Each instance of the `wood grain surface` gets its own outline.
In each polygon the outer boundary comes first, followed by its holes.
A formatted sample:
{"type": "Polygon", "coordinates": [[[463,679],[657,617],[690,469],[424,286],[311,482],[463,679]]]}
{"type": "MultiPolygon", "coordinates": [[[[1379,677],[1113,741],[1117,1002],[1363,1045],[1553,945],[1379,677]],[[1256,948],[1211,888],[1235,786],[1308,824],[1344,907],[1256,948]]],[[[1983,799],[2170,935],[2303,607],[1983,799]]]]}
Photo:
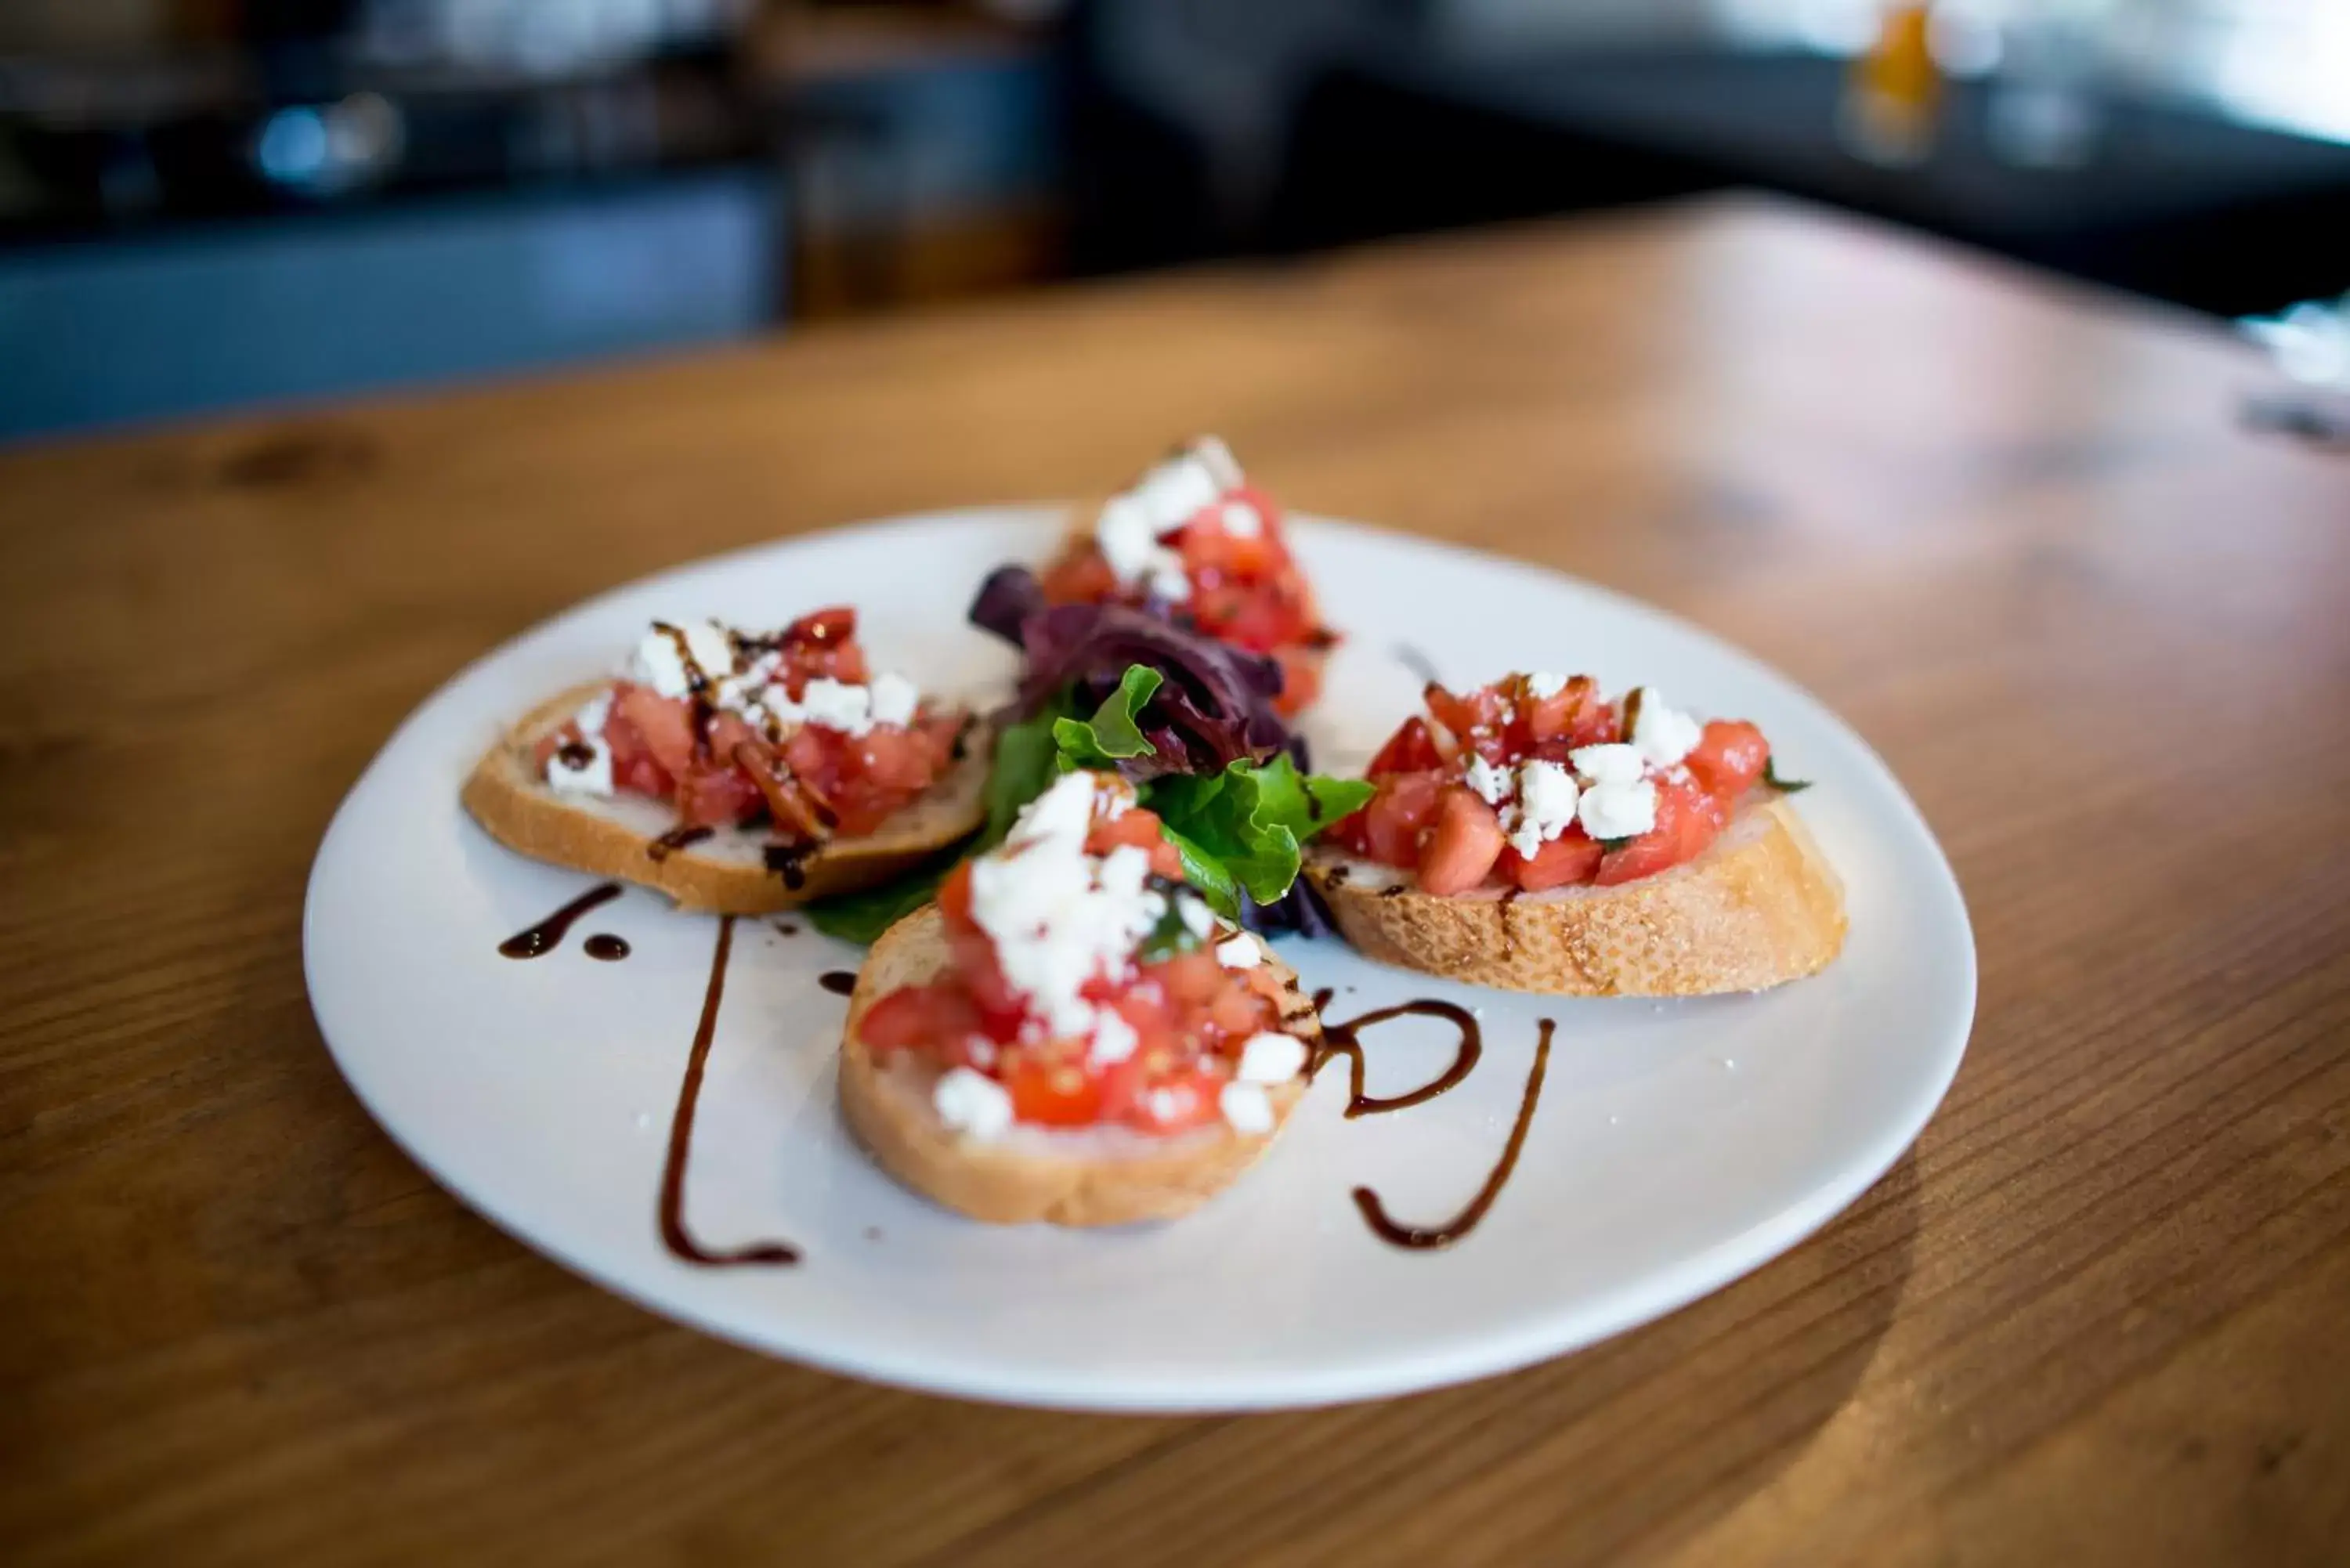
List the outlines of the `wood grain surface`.
{"type": "Polygon", "coordinates": [[[2218,330],[1794,210],[1743,202],[1047,296],[983,311],[825,330],[686,361],[0,455],[0,1558],[13,1563],[419,1562],[997,1563],[2343,1563],[2350,1538],[2350,462],[2240,427],[2237,403],[2266,373],[2218,330]],[[803,528],[934,505],[1102,491],[1180,432],[1222,431],[1264,484],[1292,503],[1553,563],[1669,607],[1758,652],[1822,695],[1884,753],[1949,847],[1978,925],[1981,1007],[1964,1071],[1912,1154],[1818,1239],[1652,1327],[1513,1376],[1385,1404],[1234,1418],[1108,1418],[990,1408],[861,1386],[720,1345],[591,1288],[475,1220],[405,1160],[340,1085],[305,1003],[297,923],[307,867],[335,804],[403,713],[474,655],[585,595],[670,563],[803,528]]]}

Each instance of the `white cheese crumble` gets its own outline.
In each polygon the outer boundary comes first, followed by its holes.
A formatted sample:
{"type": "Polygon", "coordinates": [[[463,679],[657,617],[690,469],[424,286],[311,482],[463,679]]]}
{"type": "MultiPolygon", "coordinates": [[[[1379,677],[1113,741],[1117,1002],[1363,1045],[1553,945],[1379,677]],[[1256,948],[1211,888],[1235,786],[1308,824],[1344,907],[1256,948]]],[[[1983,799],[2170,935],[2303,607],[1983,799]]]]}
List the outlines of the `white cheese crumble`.
{"type": "Polygon", "coordinates": [[[1633,745],[1623,743],[1607,743],[1575,748],[1569,754],[1575,771],[1592,784],[1629,784],[1638,782],[1644,776],[1646,766],[1644,759],[1633,745]]]}
{"type": "Polygon", "coordinates": [[[613,793],[612,754],[603,733],[613,699],[608,688],[584,704],[572,719],[591,755],[577,766],[565,757],[566,747],[559,746],[548,757],[546,774],[546,783],[557,792],[608,796],[613,793]]]}
{"type": "Polygon", "coordinates": [[[707,618],[657,625],[639,640],[630,661],[629,678],[667,698],[683,698],[691,694],[692,683],[686,660],[688,656],[712,684],[735,672],[736,656],[733,641],[723,627],[707,618]]]}
{"type": "Polygon", "coordinates": [[[779,716],[827,728],[853,736],[861,736],[870,732],[873,723],[870,687],[842,682],[830,677],[816,677],[807,681],[796,704],[779,692],[768,700],[767,708],[779,716]]]}
{"type": "Polygon", "coordinates": [[[738,640],[716,621],[705,619],[658,624],[640,639],[629,662],[626,678],[668,699],[683,699],[694,694],[688,656],[708,683],[707,696],[714,708],[739,714],[761,729],[812,724],[859,738],[878,724],[911,725],[920,709],[920,693],[914,682],[898,672],[882,672],[868,687],[821,676],[808,681],[795,702],[779,679],[785,661],[781,650],[769,649],[744,663],[738,640]]]}
{"type": "MultiPolygon", "coordinates": [[[[1177,603],[1191,597],[1191,587],[1180,553],[1161,542],[1161,535],[1181,526],[1243,482],[1240,469],[1222,442],[1211,437],[1194,442],[1149,471],[1132,488],[1107,503],[1096,523],[1095,535],[1107,564],[1122,586],[1142,586],[1151,597],[1177,603]]],[[[1227,528],[1232,527],[1229,508],[1225,514],[1227,528]]]]}
{"type": "Polygon", "coordinates": [[[1528,860],[1536,855],[1544,844],[1557,838],[1576,820],[1579,789],[1572,774],[1562,764],[1543,759],[1531,759],[1520,764],[1515,776],[1518,805],[1509,834],[1510,846],[1528,860]]]}
{"type": "Polygon", "coordinates": [[[1237,1081],[1251,1084],[1281,1084],[1295,1078],[1305,1068],[1308,1050],[1303,1042],[1292,1035],[1274,1030],[1253,1034],[1243,1044],[1236,1071],[1237,1081]]]}
{"type": "Polygon", "coordinates": [[[877,723],[907,726],[912,722],[919,706],[920,693],[915,684],[901,674],[886,670],[873,680],[869,688],[869,704],[871,718],[877,723]]]}
{"type": "Polygon", "coordinates": [[[1262,535],[1263,524],[1263,515],[1253,504],[1242,500],[1233,500],[1225,504],[1221,512],[1220,518],[1223,531],[1230,536],[1237,538],[1255,538],[1262,535]]]}
{"type": "Polygon", "coordinates": [[[1009,1092],[989,1076],[970,1067],[958,1066],[942,1075],[933,1088],[932,1104],[942,1124],[979,1140],[990,1140],[1003,1134],[1012,1124],[1014,1110],[1009,1092]]]}
{"type": "Polygon", "coordinates": [[[1702,737],[1702,726],[1692,716],[1668,706],[1654,689],[1643,689],[1631,743],[1648,763],[1661,770],[1680,763],[1699,743],[1702,737]]]}
{"type": "Polygon", "coordinates": [[[1482,754],[1471,753],[1464,776],[1467,786],[1489,805],[1499,807],[1511,798],[1514,791],[1515,782],[1510,771],[1489,763],[1482,754]]]}
{"type": "Polygon", "coordinates": [[[1128,1022],[1114,1010],[1103,1009],[1097,1011],[1088,1054],[1090,1061],[1098,1065],[1115,1064],[1130,1057],[1139,1045],[1139,1036],[1128,1022]]]}
{"type": "Polygon", "coordinates": [[[1525,676],[1525,684],[1529,695],[1539,701],[1545,701],[1559,694],[1567,686],[1567,677],[1551,672],[1534,672],[1525,676]]]}
{"type": "Polygon", "coordinates": [[[1263,961],[1263,950],[1257,938],[1252,933],[1242,931],[1216,946],[1213,950],[1221,966],[1232,970],[1244,970],[1255,968],[1263,961]]]}
{"type": "Polygon", "coordinates": [[[1215,928],[1216,917],[1204,900],[1186,890],[1178,894],[1175,900],[1178,916],[1187,931],[1195,939],[1206,940],[1215,928]]]}
{"type": "Polygon", "coordinates": [[[1104,782],[1090,773],[1066,774],[1023,811],[1005,844],[972,863],[972,919],[993,940],[1004,979],[1055,1036],[1083,1039],[1093,1032],[1097,1010],[1080,994],[1097,975],[1126,973],[1135,950],[1166,914],[1166,898],[1148,886],[1150,855],[1139,846],[1121,846],[1098,858],[1087,855],[1084,846],[1104,782]]]}
{"type": "Polygon", "coordinates": [[[1595,839],[1607,840],[1637,836],[1650,831],[1656,824],[1657,792],[1654,784],[1642,778],[1627,782],[1596,782],[1581,793],[1576,814],[1586,831],[1595,839]]]}
{"type": "Polygon", "coordinates": [[[1275,1124],[1272,1105],[1264,1087],[1259,1083],[1235,1081],[1224,1085],[1219,1093],[1219,1106],[1225,1120],[1238,1132],[1253,1135],[1272,1132],[1275,1124]]]}
{"type": "Polygon", "coordinates": [[[1159,542],[1159,535],[1164,527],[1142,503],[1130,496],[1119,496],[1106,504],[1097,524],[1096,535],[1107,564],[1122,586],[1142,585],[1153,597],[1179,602],[1190,597],[1191,587],[1180,553],[1159,542]]]}

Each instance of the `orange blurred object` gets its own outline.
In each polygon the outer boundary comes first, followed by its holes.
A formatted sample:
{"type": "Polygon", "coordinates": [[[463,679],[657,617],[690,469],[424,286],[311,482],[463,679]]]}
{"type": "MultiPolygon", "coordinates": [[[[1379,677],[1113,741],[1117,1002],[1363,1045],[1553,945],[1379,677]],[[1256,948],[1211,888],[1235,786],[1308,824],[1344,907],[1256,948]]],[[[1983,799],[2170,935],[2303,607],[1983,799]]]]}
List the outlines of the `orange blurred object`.
{"type": "Polygon", "coordinates": [[[1875,45],[1856,61],[1848,79],[1844,109],[1845,135],[1856,152],[1873,161],[1894,165],[1921,162],[1931,150],[1942,94],[1942,81],[1930,48],[1930,5],[1898,3],[1885,9],[1875,45]]]}

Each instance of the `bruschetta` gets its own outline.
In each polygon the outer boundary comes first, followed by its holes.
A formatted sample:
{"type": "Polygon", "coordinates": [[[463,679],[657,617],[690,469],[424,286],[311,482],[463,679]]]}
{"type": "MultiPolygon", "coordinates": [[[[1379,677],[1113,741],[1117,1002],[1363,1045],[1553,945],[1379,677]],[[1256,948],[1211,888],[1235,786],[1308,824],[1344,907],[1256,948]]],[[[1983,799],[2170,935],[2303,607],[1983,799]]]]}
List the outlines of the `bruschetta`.
{"type": "Polygon", "coordinates": [[[902,675],[869,673],[851,608],[818,610],[775,634],[751,634],[703,620],[655,624],[639,641],[622,677],[582,684],[551,698],[515,724],[481,760],[463,788],[463,804],[493,838],[533,858],[658,888],[686,909],[758,914],[880,882],[971,835],[983,823],[990,746],[987,728],[956,707],[929,701],[902,675]]]}
{"type": "Polygon", "coordinates": [[[1045,598],[1051,604],[1119,602],[1159,608],[1172,619],[1223,643],[1277,660],[1283,679],[1274,705],[1284,717],[1295,717],[1315,701],[1336,635],[1324,626],[1310,587],[1288,546],[1282,509],[1250,484],[1222,441],[1208,436],[1180,448],[1128,489],[1097,507],[1080,507],[1061,553],[1040,575],[1045,598]]]}
{"type": "Polygon", "coordinates": [[[1672,996],[1761,990],[1817,972],[1840,952],[1847,926],[1841,883],[1785,796],[1802,787],[1779,777],[1762,731],[1744,721],[1699,722],[1645,688],[1609,702],[1591,678],[1522,673],[1461,696],[1430,684],[1425,714],[1409,717],[1369,763],[1372,801],[1308,852],[1305,872],[1344,936],[1368,957],[1471,983],[1554,994],[1672,996]]]}
{"type": "Polygon", "coordinates": [[[1065,774],[1024,810],[1003,845],[957,867],[933,903],[898,922],[872,947],[851,997],[839,1063],[839,1094],[847,1125],[889,1175],[941,1205],[983,1221],[1090,1226],[1178,1217],[1226,1188],[1265,1150],[1303,1094],[1320,1033],[1317,1012],[1261,940],[1223,923],[1182,879],[1182,863],[1156,818],[1115,775],[1081,771],[1065,774]]]}

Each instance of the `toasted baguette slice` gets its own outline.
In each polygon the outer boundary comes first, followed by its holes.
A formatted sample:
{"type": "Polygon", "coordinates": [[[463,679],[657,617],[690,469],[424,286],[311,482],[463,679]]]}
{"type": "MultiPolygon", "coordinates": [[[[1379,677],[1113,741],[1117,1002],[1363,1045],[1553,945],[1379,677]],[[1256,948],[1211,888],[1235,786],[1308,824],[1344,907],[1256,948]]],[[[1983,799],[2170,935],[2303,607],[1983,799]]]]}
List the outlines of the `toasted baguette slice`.
{"type": "MultiPolygon", "coordinates": [[[[1307,1075],[1268,1089],[1276,1121],[1271,1133],[1247,1136],[1222,1124],[1158,1137],[1120,1127],[1055,1129],[1017,1124],[997,1139],[979,1142],[948,1128],[936,1116],[931,1096],[941,1069],[918,1053],[900,1052],[879,1060],[859,1038],[862,1021],[874,1002],[889,992],[932,979],[949,961],[944,923],[936,907],[925,907],[893,925],[871,948],[850,999],[839,1063],[840,1106],[850,1128],[885,1170],[909,1188],[971,1218],[995,1223],[1048,1222],[1066,1226],[1097,1226],[1178,1217],[1197,1208],[1235,1180],[1270,1145],[1307,1087],[1307,1075]]],[[[1321,1038],[1318,1014],[1289,970],[1268,957],[1284,984],[1284,1029],[1313,1048],[1321,1038]]]]}
{"type": "Polygon", "coordinates": [[[993,734],[976,725],[965,735],[962,755],[936,783],[868,836],[830,842],[799,862],[795,885],[764,863],[769,836],[764,829],[723,829],[689,846],[657,854],[656,839],[677,826],[675,813],[664,803],[622,793],[607,797],[556,792],[534,765],[533,749],[544,736],[558,729],[602,687],[600,682],[576,687],[539,705],[484,756],[463,786],[461,800],[473,817],[494,839],[524,855],[589,873],[632,881],[665,892],[683,909],[741,914],[768,913],[885,880],[977,829],[984,819],[983,792],[992,750],[993,734]]]}
{"type": "Polygon", "coordinates": [[[1846,929],[1842,884],[1797,815],[1781,797],[1750,798],[1721,836],[1697,859],[1650,877],[1611,888],[1575,887],[1513,897],[1495,888],[1444,898],[1420,891],[1409,873],[1326,847],[1310,850],[1305,872],[1327,903],[1344,937],[1368,957],[1461,981],[1518,991],[1566,995],[1685,996],[1761,990],[1815,973],[1840,952],[1846,929]]]}

